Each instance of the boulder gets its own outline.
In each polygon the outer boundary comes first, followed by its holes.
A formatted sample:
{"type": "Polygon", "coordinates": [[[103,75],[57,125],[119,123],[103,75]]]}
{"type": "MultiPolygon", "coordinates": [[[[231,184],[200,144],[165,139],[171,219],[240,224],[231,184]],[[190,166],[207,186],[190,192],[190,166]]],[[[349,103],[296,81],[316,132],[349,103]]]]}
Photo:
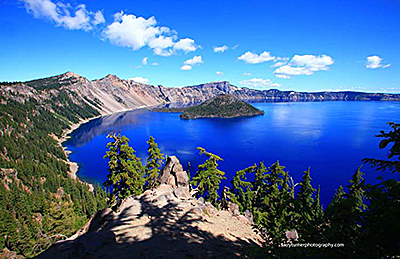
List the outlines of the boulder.
{"type": "Polygon", "coordinates": [[[285,232],[287,239],[292,240],[297,240],[299,238],[298,234],[296,230],[292,230],[290,231],[286,231],[286,234],[285,232]]]}
{"type": "Polygon", "coordinates": [[[228,206],[229,211],[231,211],[233,215],[240,215],[240,212],[239,205],[235,203],[231,202],[230,203],[229,201],[228,206]]]}
{"type": "Polygon", "coordinates": [[[176,197],[182,199],[186,199],[191,198],[191,193],[190,195],[189,188],[187,187],[179,187],[175,189],[174,192],[173,192],[176,197]]]}
{"type": "Polygon", "coordinates": [[[113,212],[110,208],[106,208],[102,210],[99,210],[93,217],[90,222],[90,224],[88,228],[88,232],[90,232],[94,231],[98,229],[111,217],[113,212]]]}
{"type": "Polygon", "coordinates": [[[253,214],[248,210],[247,209],[244,213],[244,215],[248,220],[252,225],[253,223],[253,219],[254,221],[253,216],[253,214]]]}
{"type": "Polygon", "coordinates": [[[205,205],[205,210],[206,210],[208,214],[214,214],[218,211],[217,210],[210,202],[206,202],[205,205]]]}
{"type": "Polygon", "coordinates": [[[182,187],[188,187],[189,185],[189,181],[187,173],[183,169],[183,168],[181,164],[176,156],[169,156],[164,167],[162,169],[158,180],[160,184],[166,184],[172,186],[173,188],[182,187]]]}

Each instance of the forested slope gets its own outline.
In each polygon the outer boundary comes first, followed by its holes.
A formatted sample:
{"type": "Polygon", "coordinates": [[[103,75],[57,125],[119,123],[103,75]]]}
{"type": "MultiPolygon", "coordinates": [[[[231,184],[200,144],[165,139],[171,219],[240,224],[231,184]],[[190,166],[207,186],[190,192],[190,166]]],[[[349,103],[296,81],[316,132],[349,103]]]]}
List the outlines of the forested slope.
{"type": "Polygon", "coordinates": [[[70,178],[68,174],[69,170],[66,154],[57,140],[62,137],[63,131],[69,128],[72,123],[99,115],[99,112],[71,92],[60,87],[68,83],[61,84],[57,82],[40,80],[31,83],[35,88],[18,89],[18,84],[8,90],[1,86],[0,107],[0,251],[5,248],[18,254],[29,257],[36,255],[48,247],[54,242],[74,233],[84,225],[93,213],[105,206],[105,192],[97,186],[94,191],[90,192],[88,184],[70,178]]]}

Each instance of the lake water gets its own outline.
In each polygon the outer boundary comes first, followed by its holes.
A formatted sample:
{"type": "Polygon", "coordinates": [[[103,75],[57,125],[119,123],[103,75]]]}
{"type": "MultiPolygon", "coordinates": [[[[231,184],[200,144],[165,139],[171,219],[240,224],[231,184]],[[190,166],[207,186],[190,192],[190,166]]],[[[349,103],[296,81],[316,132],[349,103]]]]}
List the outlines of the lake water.
{"type": "MultiPolygon", "coordinates": [[[[69,158],[79,164],[78,175],[85,180],[103,183],[107,174],[107,161],[103,159],[106,149],[106,145],[110,140],[105,137],[111,132],[119,132],[130,139],[130,143],[144,163],[147,155],[147,141],[150,135],[154,137],[163,153],[177,156],[185,169],[189,160],[192,164],[191,171],[192,175],[196,172],[197,166],[205,160],[205,156],[199,156],[196,147],[202,147],[224,159],[220,164],[220,169],[226,172],[227,180],[222,183],[228,186],[236,171],[262,161],[268,166],[278,160],[284,165],[296,182],[301,180],[302,172],[310,166],[314,189],[321,185],[321,202],[326,205],[339,185],[346,185],[354,172],[362,163],[361,159],[366,157],[385,158],[388,150],[378,150],[379,139],[374,136],[381,130],[389,130],[388,121],[400,122],[400,102],[286,102],[284,103],[258,103],[252,104],[266,113],[262,116],[230,119],[214,119],[181,120],[178,113],[157,113],[145,110],[130,111],[100,118],[83,125],[71,134],[71,138],[64,144],[72,153],[69,158]]],[[[364,165],[362,171],[366,173],[365,178],[372,183],[381,174],[364,165]]],[[[400,176],[385,172],[384,177],[400,178],[400,176]]]]}

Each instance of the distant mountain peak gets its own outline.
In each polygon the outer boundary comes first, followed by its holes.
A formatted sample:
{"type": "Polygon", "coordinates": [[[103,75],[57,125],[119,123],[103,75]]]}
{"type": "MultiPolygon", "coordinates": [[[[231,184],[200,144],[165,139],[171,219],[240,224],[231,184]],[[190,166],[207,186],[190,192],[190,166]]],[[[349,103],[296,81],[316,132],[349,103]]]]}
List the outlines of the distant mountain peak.
{"type": "Polygon", "coordinates": [[[82,76],[76,73],[69,71],[68,71],[63,74],[61,75],[67,77],[71,77],[82,78],[82,76]]]}
{"type": "Polygon", "coordinates": [[[116,76],[117,75],[109,74],[103,79],[109,79],[118,80],[121,79],[116,76]]]}

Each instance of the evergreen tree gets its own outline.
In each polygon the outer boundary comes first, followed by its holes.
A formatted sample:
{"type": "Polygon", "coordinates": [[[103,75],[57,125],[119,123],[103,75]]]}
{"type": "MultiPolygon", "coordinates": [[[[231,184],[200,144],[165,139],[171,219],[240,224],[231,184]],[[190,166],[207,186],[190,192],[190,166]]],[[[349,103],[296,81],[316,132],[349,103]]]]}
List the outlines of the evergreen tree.
{"type": "Polygon", "coordinates": [[[312,197],[315,191],[311,184],[312,179],[310,175],[310,168],[308,168],[308,170],[303,172],[303,177],[301,182],[300,183],[300,190],[298,194],[297,193],[298,206],[298,210],[301,211],[301,215],[306,214],[305,219],[309,220],[311,211],[311,208],[314,201],[313,197],[312,197]]]}
{"type": "Polygon", "coordinates": [[[232,188],[229,196],[232,201],[239,205],[240,211],[244,211],[246,210],[253,211],[254,199],[254,193],[252,189],[254,188],[253,183],[247,181],[246,174],[254,172],[257,168],[257,165],[253,165],[242,170],[236,172],[235,176],[231,182],[232,184],[232,188]]]}
{"type": "Polygon", "coordinates": [[[349,205],[350,212],[361,213],[366,207],[363,200],[364,200],[364,183],[363,174],[360,169],[362,167],[359,167],[353,175],[351,180],[350,181],[350,185],[348,185],[349,192],[346,198],[347,198],[349,205]]]}
{"type": "Polygon", "coordinates": [[[109,204],[114,210],[118,209],[121,201],[132,195],[138,195],[143,192],[144,178],[144,168],[139,158],[134,154],[135,150],[129,146],[129,139],[124,136],[113,134],[106,136],[113,139],[114,141],[107,144],[107,148],[109,149],[104,157],[109,159],[108,168],[109,173],[107,177],[108,178],[104,184],[107,187],[112,187],[112,192],[110,195],[109,204]]]}
{"type": "Polygon", "coordinates": [[[302,180],[300,183],[300,190],[297,195],[296,209],[300,216],[298,224],[301,237],[306,239],[310,236],[310,232],[312,232],[313,225],[313,218],[312,207],[314,202],[313,195],[315,191],[311,184],[312,179],[310,175],[310,167],[308,170],[303,172],[302,180]]]}
{"type": "Polygon", "coordinates": [[[315,219],[322,219],[323,217],[323,207],[320,203],[320,186],[319,184],[317,191],[314,202],[312,208],[312,215],[314,218],[315,219]]]}
{"type": "Polygon", "coordinates": [[[363,238],[361,228],[363,221],[363,216],[366,206],[364,203],[364,180],[362,177],[363,174],[359,167],[353,175],[349,185],[347,187],[349,191],[343,194],[342,188],[338,189],[331,203],[328,207],[326,214],[329,228],[325,231],[328,238],[329,242],[343,243],[346,244],[346,249],[355,253],[362,248],[358,245],[363,238]]]}
{"type": "Polygon", "coordinates": [[[282,214],[282,199],[281,195],[280,188],[283,184],[283,180],[282,178],[285,172],[284,171],[285,167],[280,165],[278,161],[272,165],[268,169],[269,174],[267,174],[266,180],[267,182],[264,200],[262,206],[264,208],[261,213],[257,213],[255,216],[262,227],[268,230],[268,238],[274,246],[278,246],[285,237],[285,231],[287,226],[284,221],[285,220],[282,214]]]}
{"type": "Polygon", "coordinates": [[[145,178],[146,184],[145,188],[146,190],[155,188],[158,184],[158,181],[157,181],[162,163],[163,165],[164,154],[162,154],[160,149],[159,149],[157,144],[152,136],[150,136],[150,138],[147,142],[148,146],[149,144],[148,150],[148,154],[146,168],[146,173],[145,178]]]}
{"type": "MultiPolygon", "coordinates": [[[[393,144],[388,155],[388,159],[395,158],[397,155],[397,160],[400,160],[400,124],[398,123],[389,122],[388,124],[393,130],[388,132],[380,131],[381,134],[376,135],[376,137],[380,137],[385,138],[379,143],[379,148],[382,149],[386,148],[389,144],[393,144]]],[[[365,164],[369,164],[379,170],[383,171],[388,170],[392,172],[400,172],[400,161],[392,161],[370,158],[366,158],[362,160],[365,164]]]]}
{"type": "Polygon", "coordinates": [[[223,159],[216,155],[206,151],[204,148],[198,147],[198,149],[201,155],[203,154],[209,158],[206,161],[198,166],[198,170],[192,179],[191,184],[195,185],[196,191],[196,198],[204,197],[206,201],[210,202],[215,206],[217,206],[217,200],[219,196],[217,191],[218,191],[222,179],[227,179],[224,177],[225,173],[217,168],[218,166],[218,161],[223,161],[223,159]]]}
{"type": "Polygon", "coordinates": [[[257,207],[263,203],[264,198],[266,194],[266,188],[268,176],[268,170],[264,164],[264,162],[260,162],[255,173],[254,182],[253,184],[254,188],[254,207],[257,207]]]}

